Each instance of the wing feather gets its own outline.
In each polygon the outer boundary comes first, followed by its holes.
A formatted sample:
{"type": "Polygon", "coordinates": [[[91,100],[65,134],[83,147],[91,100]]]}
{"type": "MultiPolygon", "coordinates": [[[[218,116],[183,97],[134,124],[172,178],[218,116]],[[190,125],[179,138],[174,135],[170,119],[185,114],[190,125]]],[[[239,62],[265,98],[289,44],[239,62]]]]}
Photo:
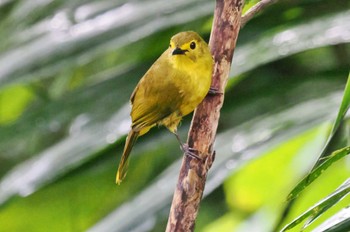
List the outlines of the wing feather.
{"type": "Polygon", "coordinates": [[[162,59],[162,64],[160,64],[161,57],[165,55],[164,53],[153,65],[143,77],[135,89],[131,97],[132,109],[131,113],[132,121],[132,127],[134,128],[141,129],[145,127],[153,126],[163,119],[167,117],[178,110],[183,98],[178,88],[173,81],[177,74],[173,67],[165,61],[167,59],[162,59]]]}

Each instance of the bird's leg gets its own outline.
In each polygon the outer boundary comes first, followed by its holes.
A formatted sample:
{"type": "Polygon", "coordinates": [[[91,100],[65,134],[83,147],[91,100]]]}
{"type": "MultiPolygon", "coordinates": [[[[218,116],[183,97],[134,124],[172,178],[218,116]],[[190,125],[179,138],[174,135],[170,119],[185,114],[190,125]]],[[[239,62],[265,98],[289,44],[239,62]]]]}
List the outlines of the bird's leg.
{"type": "Polygon", "coordinates": [[[218,88],[214,87],[210,87],[208,94],[209,95],[213,95],[222,94],[224,93],[220,92],[218,88]]]}
{"type": "Polygon", "coordinates": [[[188,156],[192,157],[190,158],[195,158],[199,160],[203,160],[195,153],[197,153],[197,149],[196,151],[195,149],[188,146],[188,144],[184,143],[186,144],[182,143],[182,142],[179,136],[176,131],[174,133],[180,145],[181,150],[188,156]]]}

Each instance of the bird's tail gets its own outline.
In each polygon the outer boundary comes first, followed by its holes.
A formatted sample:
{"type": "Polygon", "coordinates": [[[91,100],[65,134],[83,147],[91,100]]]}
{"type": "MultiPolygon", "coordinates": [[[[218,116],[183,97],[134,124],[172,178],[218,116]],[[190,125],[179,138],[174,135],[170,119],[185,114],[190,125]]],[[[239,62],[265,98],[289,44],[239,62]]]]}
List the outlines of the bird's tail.
{"type": "Polygon", "coordinates": [[[121,158],[116,176],[116,183],[119,185],[125,177],[127,173],[129,156],[133,146],[135,143],[139,135],[139,132],[135,132],[135,131],[131,129],[127,137],[124,149],[123,154],[121,158]]]}

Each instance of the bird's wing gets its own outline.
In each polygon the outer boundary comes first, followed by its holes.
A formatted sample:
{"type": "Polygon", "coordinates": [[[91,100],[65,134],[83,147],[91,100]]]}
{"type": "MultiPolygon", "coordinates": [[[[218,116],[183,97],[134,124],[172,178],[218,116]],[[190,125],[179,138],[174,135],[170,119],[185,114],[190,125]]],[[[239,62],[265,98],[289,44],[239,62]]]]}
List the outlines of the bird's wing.
{"type": "Polygon", "coordinates": [[[178,110],[183,98],[178,88],[173,83],[172,78],[176,75],[172,67],[166,63],[159,64],[159,59],[154,64],[141,80],[135,89],[131,97],[132,109],[131,113],[132,121],[132,127],[135,128],[141,129],[145,127],[152,126],[171,114],[178,110]]]}

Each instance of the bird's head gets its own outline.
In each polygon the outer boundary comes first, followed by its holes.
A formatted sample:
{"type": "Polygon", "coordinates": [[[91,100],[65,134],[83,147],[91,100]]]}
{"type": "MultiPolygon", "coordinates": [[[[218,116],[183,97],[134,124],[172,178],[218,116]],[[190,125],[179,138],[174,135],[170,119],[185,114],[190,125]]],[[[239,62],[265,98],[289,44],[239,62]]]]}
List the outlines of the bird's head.
{"type": "Polygon", "coordinates": [[[195,32],[191,31],[187,31],[185,32],[181,32],[175,35],[171,38],[169,47],[170,51],[170,55],[176,60],[187,60],[189,59],[195,62],[202,57],[208,57],[209,54],[211,58],[210,52],[208,46],[204,40],[195,32]]]}

